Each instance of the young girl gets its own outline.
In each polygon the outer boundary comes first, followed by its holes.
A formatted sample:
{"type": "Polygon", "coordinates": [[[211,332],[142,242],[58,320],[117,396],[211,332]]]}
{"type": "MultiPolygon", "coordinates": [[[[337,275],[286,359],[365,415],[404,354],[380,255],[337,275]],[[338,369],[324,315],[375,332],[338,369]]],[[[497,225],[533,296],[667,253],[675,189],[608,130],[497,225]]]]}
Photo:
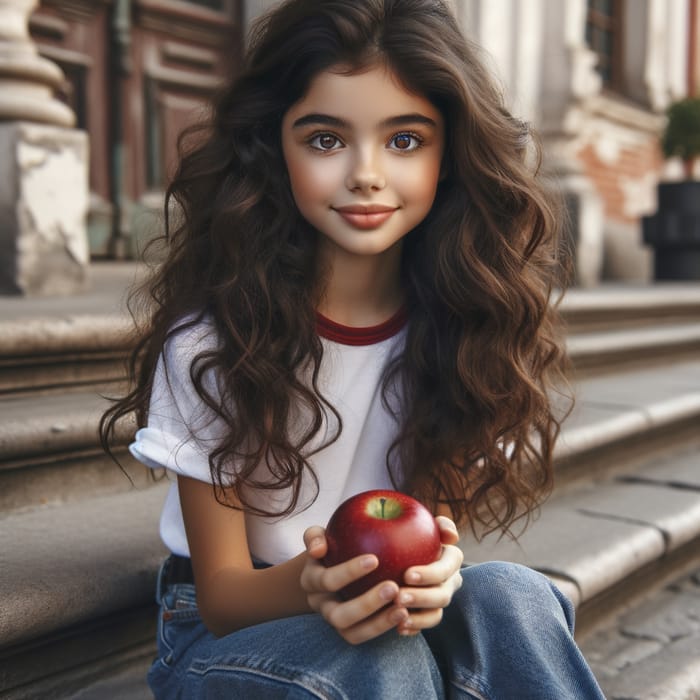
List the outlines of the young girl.
{"type": "Polygon", "coordinates": [[[516,564],[492,563],[463,568],[457,526],[468,535],[508,527],[533,509],[552,485],[552,445],[559,427],[546,393],[562,362],[549,296],[561,270],[553,214],[533,171],[529,135],[511,115],[442,0],[288,0],[255,24],[242,70],[217,102],[212,117],[186,152],[166,196],[167,256],[150,287],[154,308],[133,360],[138,370],[136,388],[104,417],[102,431],[107,441],[118,418],[135,409],[142,425],[131,451],[148,466],[176,473],[162,515],[161,536],[172,553],[159,573],[159,655],[148,678],[156,698],[486,698],[497,700],[600,698],[601,694],[572,637],[572,606],[544,576],[516,564]],[[401,587],[388,580],[349,601],[336,592],[378,566],[377,557],[368,554],[326,569],[324,525],[343,499],[369,488],[397,488],[418,497],[435,513],[445,546],[437,563],[409,568],[401,587]]]}

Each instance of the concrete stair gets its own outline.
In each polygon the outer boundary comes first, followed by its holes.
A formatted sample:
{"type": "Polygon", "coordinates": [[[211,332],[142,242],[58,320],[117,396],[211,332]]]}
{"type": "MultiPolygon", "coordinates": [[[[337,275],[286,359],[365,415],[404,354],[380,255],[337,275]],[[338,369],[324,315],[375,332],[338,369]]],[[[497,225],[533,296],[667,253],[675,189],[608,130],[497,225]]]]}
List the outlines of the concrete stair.
{"type": "MultiPolygon", "coordinates": [[[[662,681],[677,694],[657,697],[690,698],[700,690],[700,672],[691,651],[697,639],[697,627],[670,628],[698,593],[700,564],[700,367],[699,338],[700,286],[671,286],[645,289],[572,290],[563,304],[574,367],[571,380],[578,399],[557,448],[557,490],[518,543],[487,537],[480,545],[465,537],[463,544],[468,561],[503,559],[524,562],[547,573],[571,596],[578,608],[578,639],[609,697],[651,699],[662,681]],[[636,671],[656,669],[656,683],[634,684],[636,671]],[[671,621],[653,640],[648,638],[656,616],[671,621]]],[[[129,459],[124,448],[134,425],[122,425],[118,437],[125,474],[102,454],[96,435],[97,420],[105,402],[98,393],[115,391],[122,376],[119,369],[128,347],[125,317],[113,308],[133,270],[109,269],[97,277],[93,301],[78,299],[60,313],[57,301],[0,304],[0,527],[7,545],[0,550],[0,582],[7,605],[0,607],[0,698],[142,699],[150,697],[143,678],[154,650],[155,610],[152,602],[156,569],[164,553],[156,529],[166,482],[153,482],[144,468],[129,459]]]]}
{"type": "Polygon", "coordinates": [[[0,340],[0,396],[53,392],[62,395],[67,392],[110,387],[122,381],[125,371],[124,360],[131,344],[129,340],[130,322],[119,316],[69,316],[55,319],[29,319],[3,322],[0,340]]]}

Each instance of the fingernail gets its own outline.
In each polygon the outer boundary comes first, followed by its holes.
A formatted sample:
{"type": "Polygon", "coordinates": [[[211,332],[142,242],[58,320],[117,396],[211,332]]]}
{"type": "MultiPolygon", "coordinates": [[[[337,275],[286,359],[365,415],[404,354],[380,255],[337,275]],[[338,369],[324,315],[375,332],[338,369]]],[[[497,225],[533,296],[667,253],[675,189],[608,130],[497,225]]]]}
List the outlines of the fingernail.
{"type": "Polygon", "coordinates": [[[412,583],[419,583],[421,579],[421,575],[416,572],[412,572],[407,575],[407,580],[412,583]]]}
{"type": "Polygon", "coordinates": [[[322,543],[322,538],[318,537],[311,539],[311,541],[309,547],[309,549],[313,549],[321,545],[322,543]]]}
{"type": "Polygon", "coordinates": [[[376,559],[372,556],[366,556],[361,561],[361,565],[363,569],[371,570],[375,567],[376,563],[376,559]]]}
{"type": "Polygon", "coordinates": [[[394,599],[396,592],[393,586],[389,585],[384,585],[386,586],[381,587],[379,592],[381,599],[388,602],[394,599]]]}
{"type": "Polygon", "coordinates": [[[414,599],[413,595],[412,595],[408,593],[402,593],[400,597],[400,603],[406,605],[413,603],[414,599]]]}
{"type": "Polygon", "coordinates": [[[399,625],[404,622],[407,617],[407,612],[404,610],[399,609],[399,610],[394,611],[390,617],[391,622],[395,625],[399,625]]]}

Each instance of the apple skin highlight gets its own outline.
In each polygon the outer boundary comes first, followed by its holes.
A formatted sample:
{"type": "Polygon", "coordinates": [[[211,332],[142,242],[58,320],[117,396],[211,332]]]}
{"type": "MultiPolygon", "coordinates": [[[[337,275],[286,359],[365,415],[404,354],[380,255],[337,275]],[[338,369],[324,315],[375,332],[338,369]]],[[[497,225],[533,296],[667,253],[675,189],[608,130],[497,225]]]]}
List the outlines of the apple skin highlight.
{"type": "Polygon", "coordinates": [[[324,566],[333,566],[360,555],[375,554],[380,562],[375,570],[342,589],[339,593],[346,600],[358,596],[382,581],[392,580],[401,586],[405,586],[404,573],[411,566],[429,564],[437,560],[442,550],[439,528],[431,512],[415,499],[399,492],[388,490],[374,490],[358,494],[344,501],[333,514],[326,528],[327,553],[323,560],[324,566]]]}

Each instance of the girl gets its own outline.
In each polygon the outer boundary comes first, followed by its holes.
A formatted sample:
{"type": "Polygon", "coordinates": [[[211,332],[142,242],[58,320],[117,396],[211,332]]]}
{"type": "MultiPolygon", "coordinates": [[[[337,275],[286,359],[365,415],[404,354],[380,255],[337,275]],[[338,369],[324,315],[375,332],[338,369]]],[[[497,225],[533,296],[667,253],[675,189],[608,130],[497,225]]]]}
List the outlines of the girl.
{"type": "Polygon", "coordinates": [[[507,533],[514,520],[530,512],[551,487],[553,443],[559,426],[545,393],[562,362],[548,299],[560,269],[553,213],[533,172],[527,131],[511,117],[442,0],[287,0],[255,25],[242,71],[218,100],[212,118],[186,152],[167,194],[165,229],[169,253],[151,285],[154,308],[131,365],[138,370],[136,388],[103,418],[102,436],[108,440],[118,418],[135,409],[143,427],[131,448],[138,460],[176,473],[161,517],[162,538],[172,553],[159,573],[159,655],[148,676],[156,698],[488,698],[493,700],[603,697],[572,638],[572,606],[544,577],[523,567],[496,562],[463,569],[456,525],[478,535],[497,528],[507,533]],[[386,581],[346,602],[335,593],[379,565],[371,554],[326,569],[323,526],[339,503],[356,492],[384,487],[401,489],[421,499],[436,515],[445,545],[437,563],[408,569],[403,586],[386,581]]]}

